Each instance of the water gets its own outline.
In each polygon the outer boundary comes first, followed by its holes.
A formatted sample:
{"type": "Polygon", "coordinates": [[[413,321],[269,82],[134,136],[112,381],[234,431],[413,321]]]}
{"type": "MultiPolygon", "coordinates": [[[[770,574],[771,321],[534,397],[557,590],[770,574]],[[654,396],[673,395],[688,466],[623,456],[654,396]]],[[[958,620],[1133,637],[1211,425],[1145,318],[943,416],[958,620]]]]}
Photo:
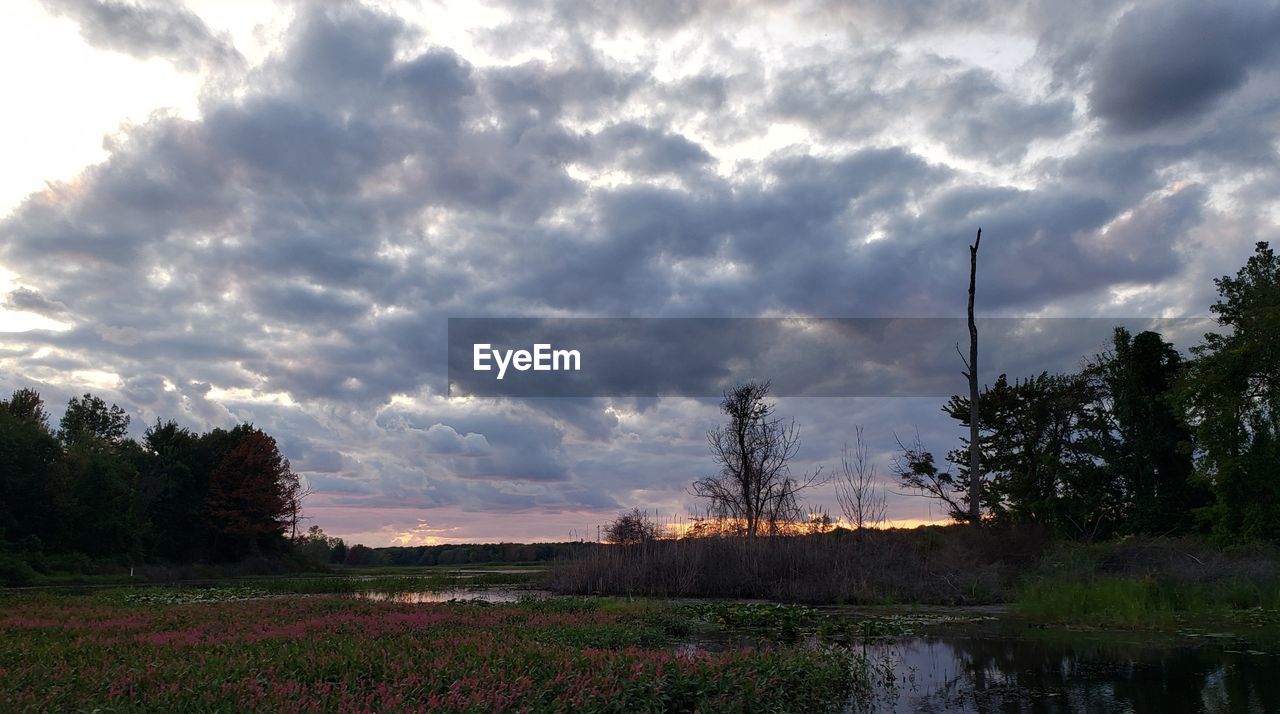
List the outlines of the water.
{"type": "Polygon", "coordinates": [[[1001,636],[955,634],[907,637],[890,644],[871,646],[866,651],[876,665],[891,663],[894,673],[891,682],[881,678],[873,700],[850,703],[850,712],[1280,712],[1280,655],[1252,649],[1237,641],[1175,642],[1142,642],[1141,636],[1046,632],[1041,635],[1001,636]]]}
{"type": "Polygon", "coordinates": [[[452,589],[432,591],[388,592],[369,591],[353,593],[354,597],[371,600],[418,604],[427,603],[444,603],[456,600],[463,601],[479,601],[491,603],[509,603],[516,602],[522,598],[539,596],[532,591],[524,590],[519,591],[494,588],[484,589],[452,589]]]}

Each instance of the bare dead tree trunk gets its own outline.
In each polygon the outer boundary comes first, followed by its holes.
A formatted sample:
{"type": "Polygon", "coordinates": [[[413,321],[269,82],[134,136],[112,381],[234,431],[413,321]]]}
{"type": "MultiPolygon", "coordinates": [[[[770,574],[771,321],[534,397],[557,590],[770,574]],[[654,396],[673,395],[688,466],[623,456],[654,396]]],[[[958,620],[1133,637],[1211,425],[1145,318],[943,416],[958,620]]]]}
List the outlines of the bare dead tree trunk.
{"type": "Polygon", "coordinates": [[[969,489],[969,518],[972,525],[976,527],[980,525],[981,519],[980,496],[981,486],[979,432],[979,391],[977,371],[978,349],[978,336],[974,313],[976,285],[976,259],[982,233],[979,227],[974,244],[970,245],[970,276],[968,294],[968,327],[970,338],[969,358],[966,364],[970,398],[969,489]]]}

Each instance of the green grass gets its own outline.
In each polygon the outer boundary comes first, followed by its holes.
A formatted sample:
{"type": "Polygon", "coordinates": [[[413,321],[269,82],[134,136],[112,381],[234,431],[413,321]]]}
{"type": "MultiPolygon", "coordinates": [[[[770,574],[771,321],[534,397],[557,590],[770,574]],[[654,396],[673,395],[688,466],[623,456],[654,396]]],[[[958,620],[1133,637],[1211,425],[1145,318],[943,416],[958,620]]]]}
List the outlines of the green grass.
{"type": "Polygon", "coordinates": [[[1260,608],[1264,610],[1280,610],[1280,582],[1260,583],[1239,578],[1210,583],[1203,583],[1151,578],[1098,577],[1085,580],[1043,579],[1032,582],[1020,592],[1015,603],[1017,612],[1033,619],[1058,622],[1133,627],[1166,626],[1176,623],[1180,616],[1260,608]]]}
{"type": "Polygon", "coordinates": [[[150,583],[142,578],[116,575],[88,575],[42,576],[27,587],[35,589],[45,588],[54,589],[98,588],[108,590],[123,588],[157,589],[194,588],[248,588],[263,591],[267,594],[336,594],[358,592],[405,592],[493,586],[526,587],[535,582],[540,575],[539,571],[459,573],[457,567],[437,567],[350,569],[335,573],[217,577],[169,583],[150,583]]]}

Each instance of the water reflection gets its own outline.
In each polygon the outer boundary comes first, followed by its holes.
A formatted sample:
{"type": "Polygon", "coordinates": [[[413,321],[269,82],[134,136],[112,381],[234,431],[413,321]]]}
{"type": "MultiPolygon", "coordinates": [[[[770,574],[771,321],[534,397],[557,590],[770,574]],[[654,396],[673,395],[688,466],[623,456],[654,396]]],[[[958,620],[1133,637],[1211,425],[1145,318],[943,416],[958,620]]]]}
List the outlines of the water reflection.
{"type": "Polygon", "coordinates": [[[893,644],[868,648],[868,655],[893,660],[898,677],[897,686],[881,690],[875,700],[850,706],[855,711],[944,712],[1280,712],[1280,657],[1215,645],[1155,647],[1129,643],[1079,641],[1071,642],[1019,638],[946,636],[907,638],[893,644]]]}
{"type": "Polygon", "coordinates": [[[491,603],[509,603],[518,601],[523,597],[537,596],[529,591],[518,591],[498,589],[448,589],[449,590],[401,592],[382,592],[370,591],[354,593],[354,596],[363,599],[404,603],[443,603],[453,601],[479,601],[491,603]]]}

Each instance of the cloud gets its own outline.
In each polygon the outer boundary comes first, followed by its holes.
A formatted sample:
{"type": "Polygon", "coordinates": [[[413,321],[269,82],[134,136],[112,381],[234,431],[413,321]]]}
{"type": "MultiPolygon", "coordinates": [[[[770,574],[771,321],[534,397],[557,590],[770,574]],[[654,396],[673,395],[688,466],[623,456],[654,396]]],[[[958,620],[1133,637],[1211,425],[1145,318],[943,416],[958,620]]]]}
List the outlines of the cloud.
{"type": "Polygon", "coordinates": [[[1253,68],[1276,52],[1275,38],[1280,32],[1280,5],[1265,0],[1261,2],[1221,4],[1166,2],[1142,4],[1124,15],[1100,51],[1093,73],[1093,87],[1089,95],[1092,112],[1119,130],[1139,130],[1197,116],[1212,108],[1220,99],[1243,84],[1253,68]]]}
{"type": "MultiPolygon", "coordinates": [[[[538,534],[631,504],[675,512],[694,505],[686,486],[709,468],[704,431],[717,422],[716,399],[447,399],[447,323],[449,317],[955,317],[962,314],[972,231],[984,228],[978,301],[983,316],[1204,314],[1215,277],[1239,267],[1256,239],[1276,239],[1278,76],[1262,31],[1274,27],[1274,6],[1120,3],[855,2],[796,7],[774,2],[497,4],[489,26],[433,26],[354,3],[297,3],[278,44],[251,68],[197,16],[179,6],[62,1],[49,6],[79,21],[88,42],[141,57],[165,57],[207,78],[195,117],[158,113],[107,137],[104,160],[31,195],[0,223],[0,267],[14,275],[4,306],[56,318],[68,329],[5,333],[0,388],[39,385],[54,406],[89,388],[129,408],[138,431],[161,416],[203,429],[249,420],[275,435],[318,494],[324,513],[352,533],[407,533],[421,516],[448,533],[466,518],[518,515],[538,534]]],[[[921,432],[941,450],[956,436],[932,400],[785,400],[778,407],[805,424],[804,467],[834,459],[851,423],[865,423],[883,462],[897,433],[921,432]]],[[[777,363],[857,367],[841,350],[790,356],[784,343],[766,346],[777,363]]],[[[952,351],[914,356],[921,370],[956,377],[952,351]]],[[[1072,332],[1042,343],[1043,350],[1078,348],[1089,336],[1072,332]]],[[[898,517],[923,517],[923,505],[894,500],[898,517]]],[[[1015,368],[1034,361],[1021,352],[1005,356],[1015,368]]]]}
{"type": "Polygon", "coordinates": [[[56,318],[66,315],[68,310],[66,305],[58,301],[47,298],[36,291],[23,287],[19,287],[6,294],[3,306],[11,310],[31,312],[48,317],[56,318]]]}
{"type": "Polygon", "coordinates": [[[134,3],[111,0],[42,0],[46,8],[56,15],[69,17],[79,25],[81,34],[90,45],[131,55],[140,59],[160,57],[172,62],[184,71],[236,69],[244,65],[244,59],[225,36],[216,36],[203,21],[179,2],[156,2],[134,3]]]}

